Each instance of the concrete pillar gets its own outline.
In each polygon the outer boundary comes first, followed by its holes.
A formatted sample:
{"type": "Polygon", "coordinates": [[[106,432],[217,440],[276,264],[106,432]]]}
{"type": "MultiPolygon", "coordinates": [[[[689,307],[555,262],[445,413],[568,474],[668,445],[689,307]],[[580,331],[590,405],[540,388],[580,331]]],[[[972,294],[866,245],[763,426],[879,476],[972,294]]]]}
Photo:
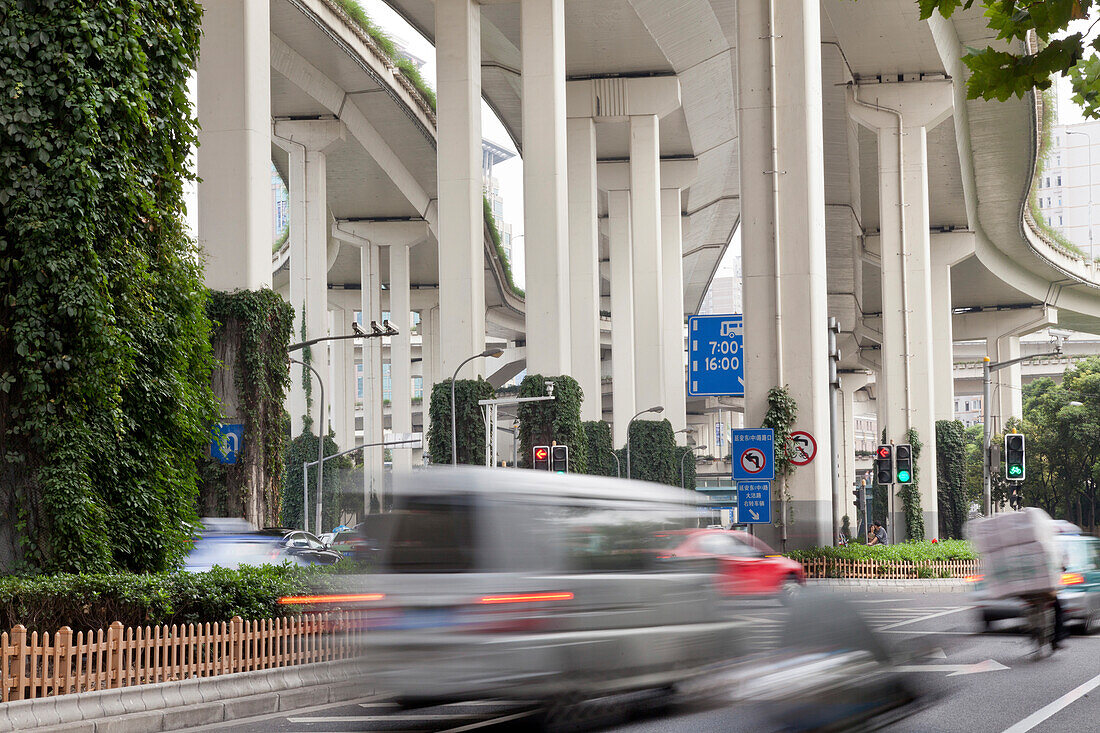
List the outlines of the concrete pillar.
{"type": "MultiPolygon", "coordinates": [[[[367,338],[362,340],[362,349],[364,384],[363,409],[363,443],[380,443],[383,439],[382,382],[382,352],[380,338],[367,338]]],[[[361,308],[365,328],[369,330],[371,320],[381,322],[382,318],[379,246],[366,243],[361,249],[361,308]]],[[[370,499],[373,494],[380,502],[384,491],[384,457],[383,448],[379,446],[364,448],[364,510],[370,512],[370,499]]]]}
{"type": "Polygon", "coordinates": [[[581,420],[600,420],[602,416],[600,361],[600,291],[595,124],[591,117],[568,119],[569,228],[569,310],[571,375],[577,380],[584,394],[581,410],[581,420]]]}
{"type": "Polygon", "coordinates": [[[613,418],[613,438],[616,448],[626,445],[628,422],[637,410],[635,398],[633,278],[631,232],[631,205],[629,192],[624,190],[608,191],[611,286],[613,418]]]}
{"type": "MultiPolygon", "coordinates": [[[[411,344],[409,247],[401,245],[391,245],[389,249],[389,285],[390,321],[400,333],[390,338],[391,412],[391,428],[394,433],[412,433],[411,378],[411,344]]],[[[393,471],[411,471],[411,448],[393,447],[393,471]]]]}
{"type": "Polygon", "coordinates": [[[438,305],[420,310],[421,366],[423,393],[422,407],[423,420],[422,425],[424,445],[424,454],[427,455],[427,441],[430,428],[430,413],[431,397],[434,386],[439,379],[435,366],[435,330],[433,326],[433,313],[438,314],[438,305]]]}
{"type": "MultiPolygon", "coordinates": [[[[783,3],[774,28],[769,27],[767,0],[740,0],[737,14],[739,90],[738,109],[741,191],[744,309],[745,313],[746,373],[745,421],[748,426],[759,426],[767,410],[767,392],[776,385],[787,385],[799,408],[795,429],[808,431],[819,441],[819,455],[810,465],[797,469],[786,485],[794,521],[785,528],[788,548],[831,543],[831,462],[827,459],[829,439],[827,317],[820,27],[820,4],[814,0],[794,0],[783,3]],[[772,122],[770,43],[776,45],[775,129],[772,122]],[[773,199],[773,184],[779,186],[778,209],[773,199]],[[778,164],[772,160],[773,142],[778,149],[778,164]]],[[[783,529],[762,528],[761,536],[772,542],[782,540],[783,529]]],[[[776,508],[772,517],[781,518],[776,508]]]]}
{"type": "Polygon", "coordinates": [[[931,271],[935,408],[935,421],[954,419],[954,377],[952,297],[951,284],[951,268],[974,253],[975,234],[971,233],[945,233],[932,235],[931,240],[932,267],[931,271]]]}
{"type": "MultiPolygon", "coordinates": [[[[335,441],[341,450],[352,447],[354,443],[353,421],[349,432],[349,416],[354,414],[355,387],[354,376],[348,377],[349,351],[355,350],[350,341],[339,340],[331,342],[332,357],[327,370],[321,373],[326,374],[326,397],[329,416],[326,429],[331,428],[335,441]]],[[[342,306],[341,299],[329,297],[329,331],[331,335],[338,336],[351,332],[348,323],[350,316],[342,306]]]]}
{"type": "Polygon", "coordinates": [[[198,188],[198,240],[206,254],[205,283],[215,290],[257,289],[271,286],[271,245],[272,241],[270,187],[270,36],[268,0],[203,0],[203,30],[198,67],[198,117],[200,124],[197,172],[201,182],[198,188]]]}
{"type": "MultiPolygon", "coordinates": [[[[481,147],[480,6],[473,0],[436,0],[435,7],[437,74],[437,150],[439,265],[440,281],[441,355],[444,374],[448,379],[461,362],[485,349],[484,298],[484,223],[481,160],[481,147]]],[[[463,376],[469,378],[484,373],[483,360],[479,359],[466,366],[463,376]]]]}
{"type": "MultiPolygon", "coordinates": [[[[342,405],[342,414],[337,426],[338,441],[341,449],[350,449],[356,445],[355,426],[355,407],[357,399],[357,383],[355,365],[355,345],[353,340],[343,340],[335,343],[339,345],[337,363],[340,371],[336,378],[343,383],[345,396],[342,405]]],[[[354,308],[345,307],[338,312],[341,322],[337,324],[337,334],[346,335],[352,334],[351,323],[354,318],[354,308]]]]}
{"type": "MultiPolygon", "coordinates": [[[[662,353],[665,408],[664,416],[671,421],[674,432],[686,428],[686,357],[684,346],[683,272],[682,265],[682,226],[681,193],[679,188],[667,188],[661,190],[661,276],[664,301],[661,317],[663,340],[662,353]]],[[[678,441],[681,445],[687,445],[687,434],[677,433],[678,441]]]]}
{"type": "MultiPolygon", "coordinates": [[[[328,295],[327,284],[329,229],[329,216],[327,202],[327,152],[333,144],[345,138],[345,129],[341,121],[281,121],[275,124],[272,137],[277,144],[289,152],[291,179],[289,189],[292,221],[290,235],[290,301],[296,312],[294,340],[306,340],[328,335],[328,295]]],[[[290,407],[293,434],[301,433],[305,411],[303,367],[293,364],[290,407]]],[[[328,344],[318,344],[310,348],[313,366],[322,374],[327,374],[328,344]]],[[[318,385],[312,384],[314,432],[321,429],[320,403],[318,385]]],[[[268,266],[270,270],[270,243],[268,249],[268,266]]]]}
{"type": "MultiPolygon", "coordinates": [[[[849,110],[853,117],[878,135],[880,222],[880,247],[883,333],[880,399],[888,439],[898,443],[908,442],[907,431],[911,428],[917,431],[924,448],[918,460],[920,496],[926,532],[935,533],[938,523],[935,421],[937,402],[935,398],[932,277],[933,266],[930,247],[926,133],[953,113],[952,82],[935,81],[918,83],[887,83],[856,86],[849,93],[849,110]]],[[[896,525],[888,529],[896,540],[904,539],[900,500],[895,502],[896,525]]]]}
{"type": "MultiPolygon", "coordinates": [[[[661,185],[659,139],[659,121],[655,114],[630,117],[630,170],[634,308],[635,401],[639,410],[658,405],[667,407],[664,381],[663,332],[664,303],[663,294],[661,234],[661,185]]],[[[664,414],[648,413],[638,419],[664,419],[664,414]]]]}
{"type": "Polygon", "coordinates": [[[564,0],[521,0],[522,96],[526,281],[527,372],[547,375],[567,374],[570,369],[569,270],[566,119],[564,0]]]}

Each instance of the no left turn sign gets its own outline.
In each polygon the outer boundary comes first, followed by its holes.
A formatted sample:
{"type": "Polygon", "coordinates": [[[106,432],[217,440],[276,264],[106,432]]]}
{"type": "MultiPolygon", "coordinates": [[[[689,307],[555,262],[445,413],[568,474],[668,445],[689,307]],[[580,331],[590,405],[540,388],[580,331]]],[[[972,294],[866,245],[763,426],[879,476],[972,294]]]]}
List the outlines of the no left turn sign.
{"type": "Polygon", "coordinates": [[[740,464],[742,468],[747,474],[754,475],[758,474],[763,471],[767,462],[766,457],[762,451],[758,448],[748,448],[741,453],[740,460],[740,464]]]}

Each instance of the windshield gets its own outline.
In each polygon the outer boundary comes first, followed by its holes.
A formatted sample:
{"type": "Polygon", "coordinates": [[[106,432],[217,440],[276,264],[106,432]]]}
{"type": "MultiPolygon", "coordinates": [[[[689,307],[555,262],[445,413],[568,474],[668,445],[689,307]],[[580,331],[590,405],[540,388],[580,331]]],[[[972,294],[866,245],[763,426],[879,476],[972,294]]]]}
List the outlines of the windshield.
{"type": "Polygon", "coordinates": [[[1093,561],[1088,541],[1081,537],[1059,536],[1059,542],[1064,556],[1063,561],[1066,570],[1074,570],[1091,569],[1093,561]]]}
{"type": "Polygon", "coordinates": [[[471,572],[475,563],[474,536],[474,500],[467,496],[410,497],[401,509],[388,517],[393,524],[387,568],[395,572],[420,572],[443,573],[471,572]]]}

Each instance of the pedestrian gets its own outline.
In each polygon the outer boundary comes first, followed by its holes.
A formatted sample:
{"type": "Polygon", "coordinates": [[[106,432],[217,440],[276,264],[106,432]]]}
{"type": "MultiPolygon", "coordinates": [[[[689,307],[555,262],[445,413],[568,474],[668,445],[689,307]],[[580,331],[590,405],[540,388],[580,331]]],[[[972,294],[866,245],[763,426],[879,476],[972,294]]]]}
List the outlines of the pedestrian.
{"type": "Polygon", "coordinates": [[[870,529],[868,545],[884,545],[888,544],[888,540],[886,531],[884,527],[875,522],[870,525],[870,529]]]}

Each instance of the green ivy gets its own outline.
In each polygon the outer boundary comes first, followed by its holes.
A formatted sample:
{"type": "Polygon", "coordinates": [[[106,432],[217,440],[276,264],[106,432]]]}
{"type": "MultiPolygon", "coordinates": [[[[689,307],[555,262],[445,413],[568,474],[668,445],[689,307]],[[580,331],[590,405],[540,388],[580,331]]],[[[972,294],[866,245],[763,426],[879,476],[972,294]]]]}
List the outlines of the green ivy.
{"type": "MultiPolygon", "coordinates": [[[[484,466],[485,462],[484,421],[478,401],[493,398],[494,394],[491,384],[482,378],[475,380],[459,380],[455,382],[455,391],[458,463],[484,466]]],[[[430,405],[429,452],[432,464],[451,464],[451,379],[433,385],[430,405]]]]}
{"type": "Polygon", "coordinates": [[[912,447],[913,469],[913,481],[909,484],[900,484],[896,495],[901,498],[906,528],[906,538],[910,541],[922,541],[925,537],[925,531],[919,486],[920,476],[919,458],[923,447],[918,431],[914,428],[910,428],[906,436],[906,440],[912,447]]]}
{"type": "Polygon", "coordinates": [[[610,424],[600,420],[596,421],[588,421],[581,423],[586,434],[588,474],[615,477],[620,475],[615,459],[612,455],[615,451],[610,424]]]}
{"type": "MultiPolygon", "coordinates": [[[[650,420],[637,420],[631,423],[628,433],[630,448],[631,479],[649,481],[676,486],[680,485],[679,467],[676,462],[678,457],[675,442],[675,437],[671,423],[666,419],[658,421],[650,420]]],[[[626,471],[625,455],[622,460],[624,475],[626,471]]]]}
{"type": "MultiPolygon", "coordinates": [[[[355,486],[352,472],[353,462],[349,455],[325,461],[323,473],[322,528],[315,527],[315,505],[317,494],[317,468],[315,464],[308,468],[308,515],[311,532],[319,534],[336,525],[348,498],[358,497],[357,515],[362,517],[362,480],[355,486]]],[[[310,431],[305,430],[290,442],[286,451],[286,469],[282,486],[281,523],[284,527],[303,528],[302,506],[303,500],[303,463],[318,461],[318,437],[310,431]]],[[[324,438],[324,456],[331,456],[341,452],[331,431],[324,438]]]]}
{"type": "Polygon", "coordinates": [[[690,490],[696,490],[696,470],[694,446],[677,446],[674,457],[677,473],[683,468],[682,483],[676,484],[690,490]]]}
{"type": "Polygon", "coordinates": [[[520,384],[519,397],[539,397],[548,395],[547,382],[554,382],[553,400],[518,404],[517,414],[520,424],[520,466],[530,468],[532,451],[535,445],[550,445],[554,443],[568,446],[570,450],[570,472],[587,473],[589,464],[587,436],[580,419],[580,410],[584,392],[576,380],[568,376],[546,377],[536,374],[528,374],[520,384]]]}
{"type": "Polygon", "coordinates": [[[199,252],[185,230],[183,186],[194,178],[186,163],[196,138],[196,122],[187,98],[187,80],[195,68],[200,36],[200,6],[193,0],[118,0],[108,3],[58,1],[0,3],[0,285],[0,510],[8,520],[0,531],[0,566],[32,569],[86,571],[120,568],[149,571],[171,567],[185,552],[188,536],[183,527],[193,519],[198,474],[195,459],[209,444],[214,405],[210,383],[211,351],[199,252]]]}
{"type": "Polygon", "coordinates": [[[962,539],[963,527],[968,515],[968,505],[965,482],[966,476],[966,442],[963,424],[956,420],[942,420],[936,422],[937,440],[937,466],[938,480],[937,491],[939,518],[939,535],[941,539],[962,539]]]}
{"type": "Polygon", "coordinates": [[[790,393],[789,386],[771,388],[767,394],[768,408],[761,427],[773,429],[774,435],[774,466],[777,491],[783,509],[776,513],[775,526],[794,525],[794,519],[790,494],[786,486],[786,481],[795,470],[796,447],[791,438],[791,433],[797,418],[798,405],[790,393]]]}
{"type": "Polygon", "coordinates": [[[290,379],[286,350],[291,336],[294,316],[292,307],[270,288],[256,291],[210,292],[207,313],[214,326],[213,340],[217,352],[236,355],[231,370],[234,376],[235,401],[245,428],[245,440],[236,465],[226,467],[207,455],[200,461],[203,479],[200,494],[200,504],[206,512],[219,516],[245,517],[266,525],[274,524],[279,516],[279,503],[283,478],[285,441],[289,420],[283,406],[290,379]],[[249,507],[258,507],[263,517],[249,517],[249,507]]]}

